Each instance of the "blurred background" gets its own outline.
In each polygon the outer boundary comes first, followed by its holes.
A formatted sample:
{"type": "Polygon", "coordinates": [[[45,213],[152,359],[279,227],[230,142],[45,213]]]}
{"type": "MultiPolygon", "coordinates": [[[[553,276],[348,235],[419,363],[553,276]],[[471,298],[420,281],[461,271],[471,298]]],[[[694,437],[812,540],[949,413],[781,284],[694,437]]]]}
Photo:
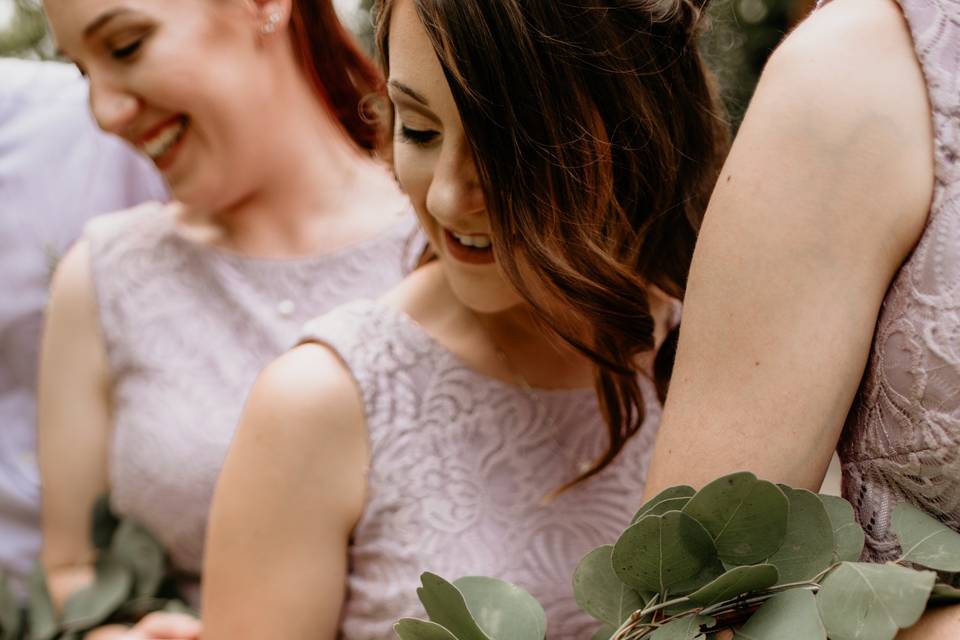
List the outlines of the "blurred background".
{"type": "MultiPolygon", "coordinates": [[[[710,25],[703,37],[703,45],[713,67],[718,75],[732,122],[736,127],[751,96],[759,74],[770,52],[788,31],[812,9],[816,0],[713,0],[710,9],[710,25]]],[[[55,47],[50,39],[42,12],[40,0],[0,0],[0,56],[8,56],[45,59],[55,57],[55,47]]],[[[369,10],[372,0],[334,0],[344,21],[367,47],[371,47],[372,37],[369,10]]]]}

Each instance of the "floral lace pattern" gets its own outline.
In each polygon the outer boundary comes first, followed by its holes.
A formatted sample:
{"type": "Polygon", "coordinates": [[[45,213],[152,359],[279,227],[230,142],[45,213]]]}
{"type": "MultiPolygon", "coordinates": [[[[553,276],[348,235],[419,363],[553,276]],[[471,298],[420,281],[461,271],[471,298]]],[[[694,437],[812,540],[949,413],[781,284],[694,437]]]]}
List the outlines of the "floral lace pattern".
{"type": "Polygon", "coordinates": [[[570,580],[580,559],[595,546],[614,542],[638,507],[660,412],[653,386],[643,386],[649,408],[646,423],[609,469],[547,503],[543,497],[570,479],[606,448],[606,431],[593,389],[561,390],[523,389],[474,372],[434,340],[409,317],[377,302],[356,301],[306,325],[303,341],[321,342],[337,352],[351,371],[363,399],[371,448],[366,510],[354,533],[342,636],[354,640],[393,639],[392,625],[402,616],[424,617],[416,592],[421,572],[430,571],[452,580],[469,575],[486,575],[508,580],[528,590],[546,607],[549,638],[589,638],[599,624],[577,609],[570,580]]]}
{"type": "Polygon", "coordinates": [[[154,204],[92,220],[85,232],[90,249],[101,324],[112,376],[113,437],[110,458],[110,479],[113,510],[148,527],[168,549],[177,570],[198,575],[202,564],[202,548],[212,493],[248,391],[262,367],[295,343],[304,321],[351,299],[378,295],[401,280],[410,262],[405,255],[416,228],[412,214],[406,212],[386,231],[373,238],[325,255],[291,260],[256,259],[221,252],[185,239],[176,230],[170,213],[154,204]]]}
{"type": "Polygon", "coordinates": [[[936,184],[927,226],[915,250],[901,268],[884,300],[865,377],[847,422],[839,450],[843,465],[843,493],[854,505],[867,536],[866,559],[882,561],[896,557],[900,547],[889,529],[891,513],[898,501],[908,500],[960,532],[960,161],[960,0],[899,0],[913,36],[916,52],[927,82],[935,132],[936,184]]]}

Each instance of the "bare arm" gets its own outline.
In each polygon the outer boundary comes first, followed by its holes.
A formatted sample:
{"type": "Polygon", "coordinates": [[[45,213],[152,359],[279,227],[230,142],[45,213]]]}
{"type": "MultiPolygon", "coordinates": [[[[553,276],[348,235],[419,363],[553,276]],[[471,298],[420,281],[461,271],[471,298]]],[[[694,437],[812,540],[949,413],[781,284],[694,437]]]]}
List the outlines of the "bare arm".
{"type": "Polygon", "coordinates": [[[42,518],[43,541],[42,561],[47,573],[49,590],[56,605],[61,608],[68,595],[92,582],[94,553],[90,541],[90,513],[96,498],[108,490],[107,455],[110,429],[108,367],[100,329],[90,269],[89,248],[82,240],[62,260],[53,279],[41,351],[38,394],[38,453],[43,491],[42,518]]]}
{"type": "Polygon", "coordinates": [[[933,185],[932,134],[924,84],[902,16],[891,0],[835,0],[794,33],[772,58],[711,200],[691,272],[676,367],[646,491],[649,496],[674,483],[700,485],[727,472],[750,468],[763,478],[818,490],[863,373],[880,307],[891,280],[923,230],[933,185]]]}
{"type": "Polygon", "coordinates": [[[363,509],[368,458],[364,413],[357,389],[341,362],[324,347],[306,344],[281,357],[262,373],[250,396],[216,490],[206,546],[203,594],[203,638],[207,640],[281,638],[288,640],[335,639],[344,597],[349,536],[363,509]]]}

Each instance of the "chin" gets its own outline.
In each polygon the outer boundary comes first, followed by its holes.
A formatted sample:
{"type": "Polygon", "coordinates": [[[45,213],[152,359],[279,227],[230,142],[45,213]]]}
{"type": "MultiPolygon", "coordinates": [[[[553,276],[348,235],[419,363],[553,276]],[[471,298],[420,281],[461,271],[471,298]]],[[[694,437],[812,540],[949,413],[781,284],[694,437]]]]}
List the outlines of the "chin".
{"type": "Polygon", "coordinates": [[[477,313],[484,314],[496,314],[505,312],[525,304],[525,301],[505,279],[497,273],[491,277],[458,277],[458,274],[452,274],[448,273],[448,281],[455,296],[464,306],[477,313]]]}

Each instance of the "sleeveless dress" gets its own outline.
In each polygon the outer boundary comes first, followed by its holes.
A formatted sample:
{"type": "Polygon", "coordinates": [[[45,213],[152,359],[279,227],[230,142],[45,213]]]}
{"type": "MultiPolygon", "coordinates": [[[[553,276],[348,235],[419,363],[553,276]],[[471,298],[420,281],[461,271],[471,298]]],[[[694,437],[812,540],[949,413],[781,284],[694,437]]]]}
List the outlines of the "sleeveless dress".
{"type": "Polygon", "coordinates": [[[393,640],[392,625],[402,617],[426,617],[416,593],[422,571],[431,571],[451,581],[470,574],[502,578],[527,590],[544,605],[548,618],[547,637],[554,639],[587,639],[600,625],[578,609],[572,594],[572,574],[583,556],[598,545],[614,543],[638,507],[660,412],[653,385],[641,380],[648,409],[646,422],[609,468],[547,503],[544,496],[575,476],[606,448],[607,434],[593,389],[553,390],[521,388],[475,372],[426,333],[412,318],[379,302],[357,300],[305,325],[303,341],[322,343],[338,354],[351,373],[362,397],[370,443],[367,502],[349,547],[350,567],[341,636],[353,640],[393,640]]]}
{"type": "MultiPolygon", "coordinates": [[[[221,251],[186,239],[176,229],[171,211],[155,202],[130,210],[96,218],[86,226],[101,324],[112,380],[112,447],[108,460],[113,511],[145,525],[166,548],[177,571],[192,577],[199,574],[211,497],[247,395],[260,369],[295,343],[304,321],[353,298],[381,294],[401,280],[413,260],[407,251],[415,236],[415,219],[410,211],[398,212],[396,222],[377,236],[324,255],[294,259],[257,259],[221,251]]],[[[198,590],[186,585],[195,605],[198,590]]]]}
{"type": "Polygon", "coordinates": [[[927,224],[919,243],[897,273],[883,303],[868,364],[839,445],[843,474],[843,496],[853,504],[868,539],[864,558],[882,562],[897,557],[900,548],[889,526],[893,508],[902,500],[912,503],[960,532],[960,161],[960,3],[956,0],[898,0],[912,33],[915,49],[927,83],[935,134],[935,186],[927,224]]]}

